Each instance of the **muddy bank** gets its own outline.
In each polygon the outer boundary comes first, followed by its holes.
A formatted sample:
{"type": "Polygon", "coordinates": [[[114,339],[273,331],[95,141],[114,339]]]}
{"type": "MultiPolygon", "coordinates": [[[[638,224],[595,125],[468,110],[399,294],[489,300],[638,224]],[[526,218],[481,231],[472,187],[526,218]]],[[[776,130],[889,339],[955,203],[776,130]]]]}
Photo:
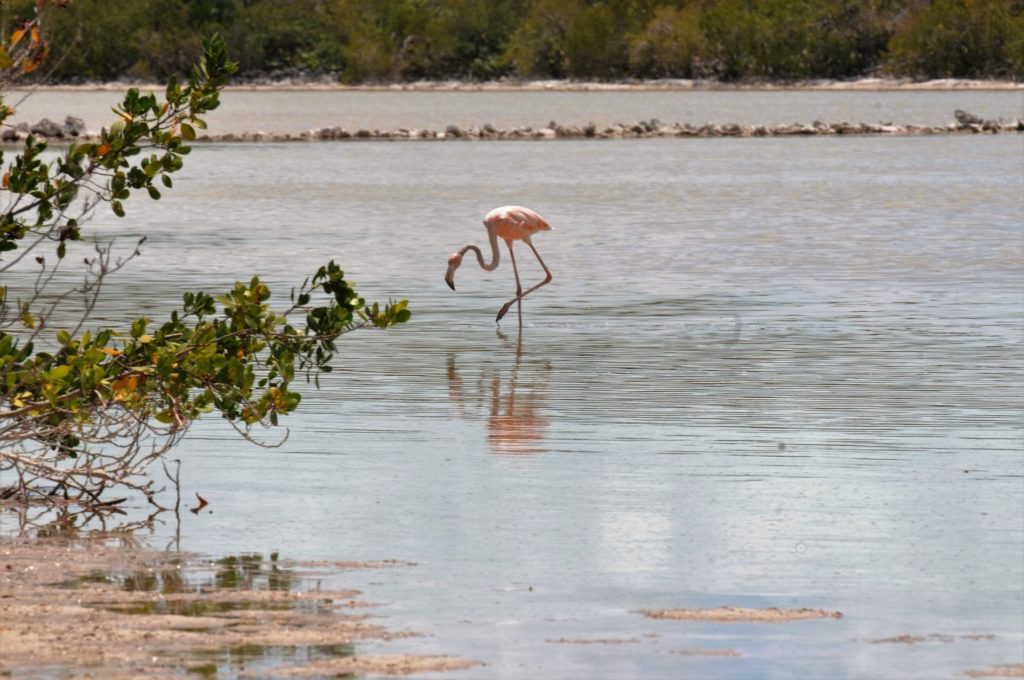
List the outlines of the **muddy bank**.
{"type": "MultiPolygon", "coordinates": [[[[110,542],[60,543],[13,541],[0,543],[0,676],[30,674],[42,668],[60,668],[95,677],[179,677],[184,673],[210,673],[227,665],[243,677],[257,668],[285,676],[361,673],[400,675],[470,668],[478,663],[441,655],[359,654],[358,642],[367,640],[386,641],[419,636],[415,631],[389,629],[374,622],[376,606],[354,590],[321,590],[312,577],[326,572],[305,572],[273,556],[240,555],[207,562],[181,553],[156,553],[110,542]]],[[[344,568],[395,568],[406,564],[388,561],[379,563],[346,563],[344,568]]]]}

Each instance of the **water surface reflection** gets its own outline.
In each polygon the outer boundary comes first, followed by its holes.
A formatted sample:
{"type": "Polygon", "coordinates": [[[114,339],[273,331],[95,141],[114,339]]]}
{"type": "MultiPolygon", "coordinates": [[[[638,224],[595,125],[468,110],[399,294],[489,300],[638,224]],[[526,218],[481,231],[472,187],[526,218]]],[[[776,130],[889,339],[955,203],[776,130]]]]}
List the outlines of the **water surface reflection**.
{"type": "Polygon", "coordinates": [[[550,422],[548,415],[548,393],[553,370],[551,359],[528,357],[524,362],[523,333],[521,328],[511,337],[499,329],[495,332],[505,349],[514,355],[514,364],[509,368],[492,365],[483,365],[476,369],[459,369],[455,352],[447,354],[447,372],[449,400],[456,417],[475,420],[481,412],[486,412],[487,424],[487,441],[490,452],[501,455],[544,454],[548,451],[546,444],[550,422]],[[467,372],[475,373],[475,377],[465,381],[462,375],[467,372]]]}

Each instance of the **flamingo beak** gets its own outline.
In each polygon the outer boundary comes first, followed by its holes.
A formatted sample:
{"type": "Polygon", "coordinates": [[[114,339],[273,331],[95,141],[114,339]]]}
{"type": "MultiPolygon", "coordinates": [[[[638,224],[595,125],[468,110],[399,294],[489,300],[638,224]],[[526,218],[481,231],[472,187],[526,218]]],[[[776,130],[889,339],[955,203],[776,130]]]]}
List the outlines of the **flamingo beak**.
{"type": "Polygon", "coordinates": [[[448,267],[445,276],[445,282],[452,291],[455,291],[454,278],[455,272],[461,261],[454,255],[449,260],[448,267]]]}

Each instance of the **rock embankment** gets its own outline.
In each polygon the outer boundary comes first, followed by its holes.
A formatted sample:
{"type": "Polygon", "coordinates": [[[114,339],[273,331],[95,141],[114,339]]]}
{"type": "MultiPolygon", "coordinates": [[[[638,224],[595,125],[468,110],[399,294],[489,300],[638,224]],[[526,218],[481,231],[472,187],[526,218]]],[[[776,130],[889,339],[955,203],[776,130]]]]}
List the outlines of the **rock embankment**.
{"type": "Polygon", "coordinates": [[[9,127],[4,127],[0,135],[0,141],[18,141],[25,138],[30,134],[43,138],[52,139],[72,139],[86,137],[99,136],[94,133],[87,132],[83,119],[66,115],[63,126],[47,118],[42,119],[33,125],[21,122],[9,127]]]}
{"type": "MultiPolygon", "coordinates": [[[[480,127],[461,128],[450,124],[445,130],[415,129],[402,128],[392,131],[362,129],[350,131],[340,127],[326,127],[302,133],[298,138],[305,140],[354,140],[367,139],[396,140],[518,140],[646,138],[653,137],[775,137],[829,135],[868,135],[872,134],[901,135],[1020,132],[1024,130],[1024,119],[1008,120],[983,120],[965,113],[968,121],[938,126],[884,123],[828,123],[818,120],[811,123],[796,123],[771,126],[761,125],[743,125],[734,123],[694,125],[687,123],[666,124],[656,119],[629,124],[618,123],[600,128],[593,123],[582,126],[566,126],[551,122],[544,128],[521,127],[506,129],[497,129],[488,123],[480,127]]],[[[277,136],[257,134],[249,135],[226,135],[219,139],[237,139],[242,141],[281,138],[277,136]]]]}
{"type": "MultiPolygon", "coordinates": [[[[664,123],[657,119],[628,124],[618,123],[600,128],[592,122],[585,125],[562,125],[552,121],[542,128],[522,127],[499,129],[490,124],[466,127],[449,125],[443,130],[400,128],[396,130],[361,129],[349,130],[342,127],[325,127],[294,134],[252,132],[203,135],[196,141],[235,142],[283,141],[444,140],[518,140],[605,139],[691,137],[789,137],[835,135],[882,135],[895,136],[1024,132],[1024,119],[986,119],[958,109],[954,114],[955,122],[944,125],[893,124],[889,122],[869,123],[829,123],[819,120],[809,123],[770,125],[664,123]]],[[[46,119],[32,126],[23,123],[3,130],[2,141],[19,141],[29,133],[50,139],[79,139],[83,141],[96,141],[99,133],[85,131],[81,120],[69,116],[62,127],[46,119]]]]}

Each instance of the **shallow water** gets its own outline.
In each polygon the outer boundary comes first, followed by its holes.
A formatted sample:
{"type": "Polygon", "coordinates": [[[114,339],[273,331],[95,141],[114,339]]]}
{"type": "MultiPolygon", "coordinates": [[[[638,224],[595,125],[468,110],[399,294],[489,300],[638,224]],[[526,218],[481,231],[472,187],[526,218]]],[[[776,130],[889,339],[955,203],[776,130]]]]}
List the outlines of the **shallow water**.
{"type": "MultiPolygon", "coordinates": [[[[339,125],[352,131],[362,128],[370,129],[427,128],[442,131],[447,125],[480,126],[489,123],[501,129],[522,126],[543,127],[553,120],[566,125],[584,125],[590,120],[600,126],[658,118],[665,123],[728,123],[771,125],[815,121],[942,125],[954,122],[953,111],[963,109],[989,119],[1024,117],[1024,91],[882,91],[874,92],[806,91],[544,92],[477,92],[299,91],[265,92],[230,91],[222,95],[223,107],[209,115],[210,133],[232,132],[298,133],[315,128],[339,125]]],[[[34,123],[44,116],[60,122],[69,114],[82,118],[90,131],[108,125],[113,118],[110,108],[121,100],[117,92],[61,91],[39,91],[21,103],[23,92],[13,91],[5,100],[18,110],[13,120],[34,123]]]]}
{"type": "MultiPolygon", "coordinates": [[[[95,226],[124,237],[148,233],[145,255],[109,289],[105,317],[164,310],[186,289],[218,287],[257,272],[283,295],[326,258],[337,258],[368,298],[410,297],[415,318],[393,332],[357,332],[343,341],[337,369],[290,420],[291,437],[277,450],[245,445],[217,420],[201,423],[180,450],[185,497],[201,492],[213,512],[182,517],[180,548],[215,555],[276,551],[296,559],[413,560],[411,570],[347,575],[339,585],[360,587],[385,606],[389,624],[432,634],[428,638],[356,645],[360,649],[454,654],[489,664],[465,677],[953,677],[969,669],[1020,662],[1024,635],[1024,467],[1020,426],[1024,385],[1024,226],[1022,136],[985,137],[648,140],[481,144],[214,145],[199,147],[165,201],[129,207],[128,220],[96,219],[95,226]],[[498,329],[492,316],[515,289],[508,261],[490,276],[466,263],[453,293],[442,283],[445,256],[466,241],[486,242],[480,217],[505,202],[533,206],[557,228],[534,239],[556,279],[524,303],[525,328],[518,338],[513,311],[498,329]],[[713,624],[647,620],[637,610],[722,605],[840,609],[844,619],[780,624],[713,624]],[[869,642],[904,634],[953,636],[913,645],[869,642]],[[739,657],[689,656],[681,650],[734,649],[739,657]],[[623,639],[614,645],[557,641],[623,639]]],[[[518,249],[525,282],[543,276],[526,249],[518,249]]],[[[158,546],[173,540],[175,526],[160,523],[150,539],[158,546]]]]}

